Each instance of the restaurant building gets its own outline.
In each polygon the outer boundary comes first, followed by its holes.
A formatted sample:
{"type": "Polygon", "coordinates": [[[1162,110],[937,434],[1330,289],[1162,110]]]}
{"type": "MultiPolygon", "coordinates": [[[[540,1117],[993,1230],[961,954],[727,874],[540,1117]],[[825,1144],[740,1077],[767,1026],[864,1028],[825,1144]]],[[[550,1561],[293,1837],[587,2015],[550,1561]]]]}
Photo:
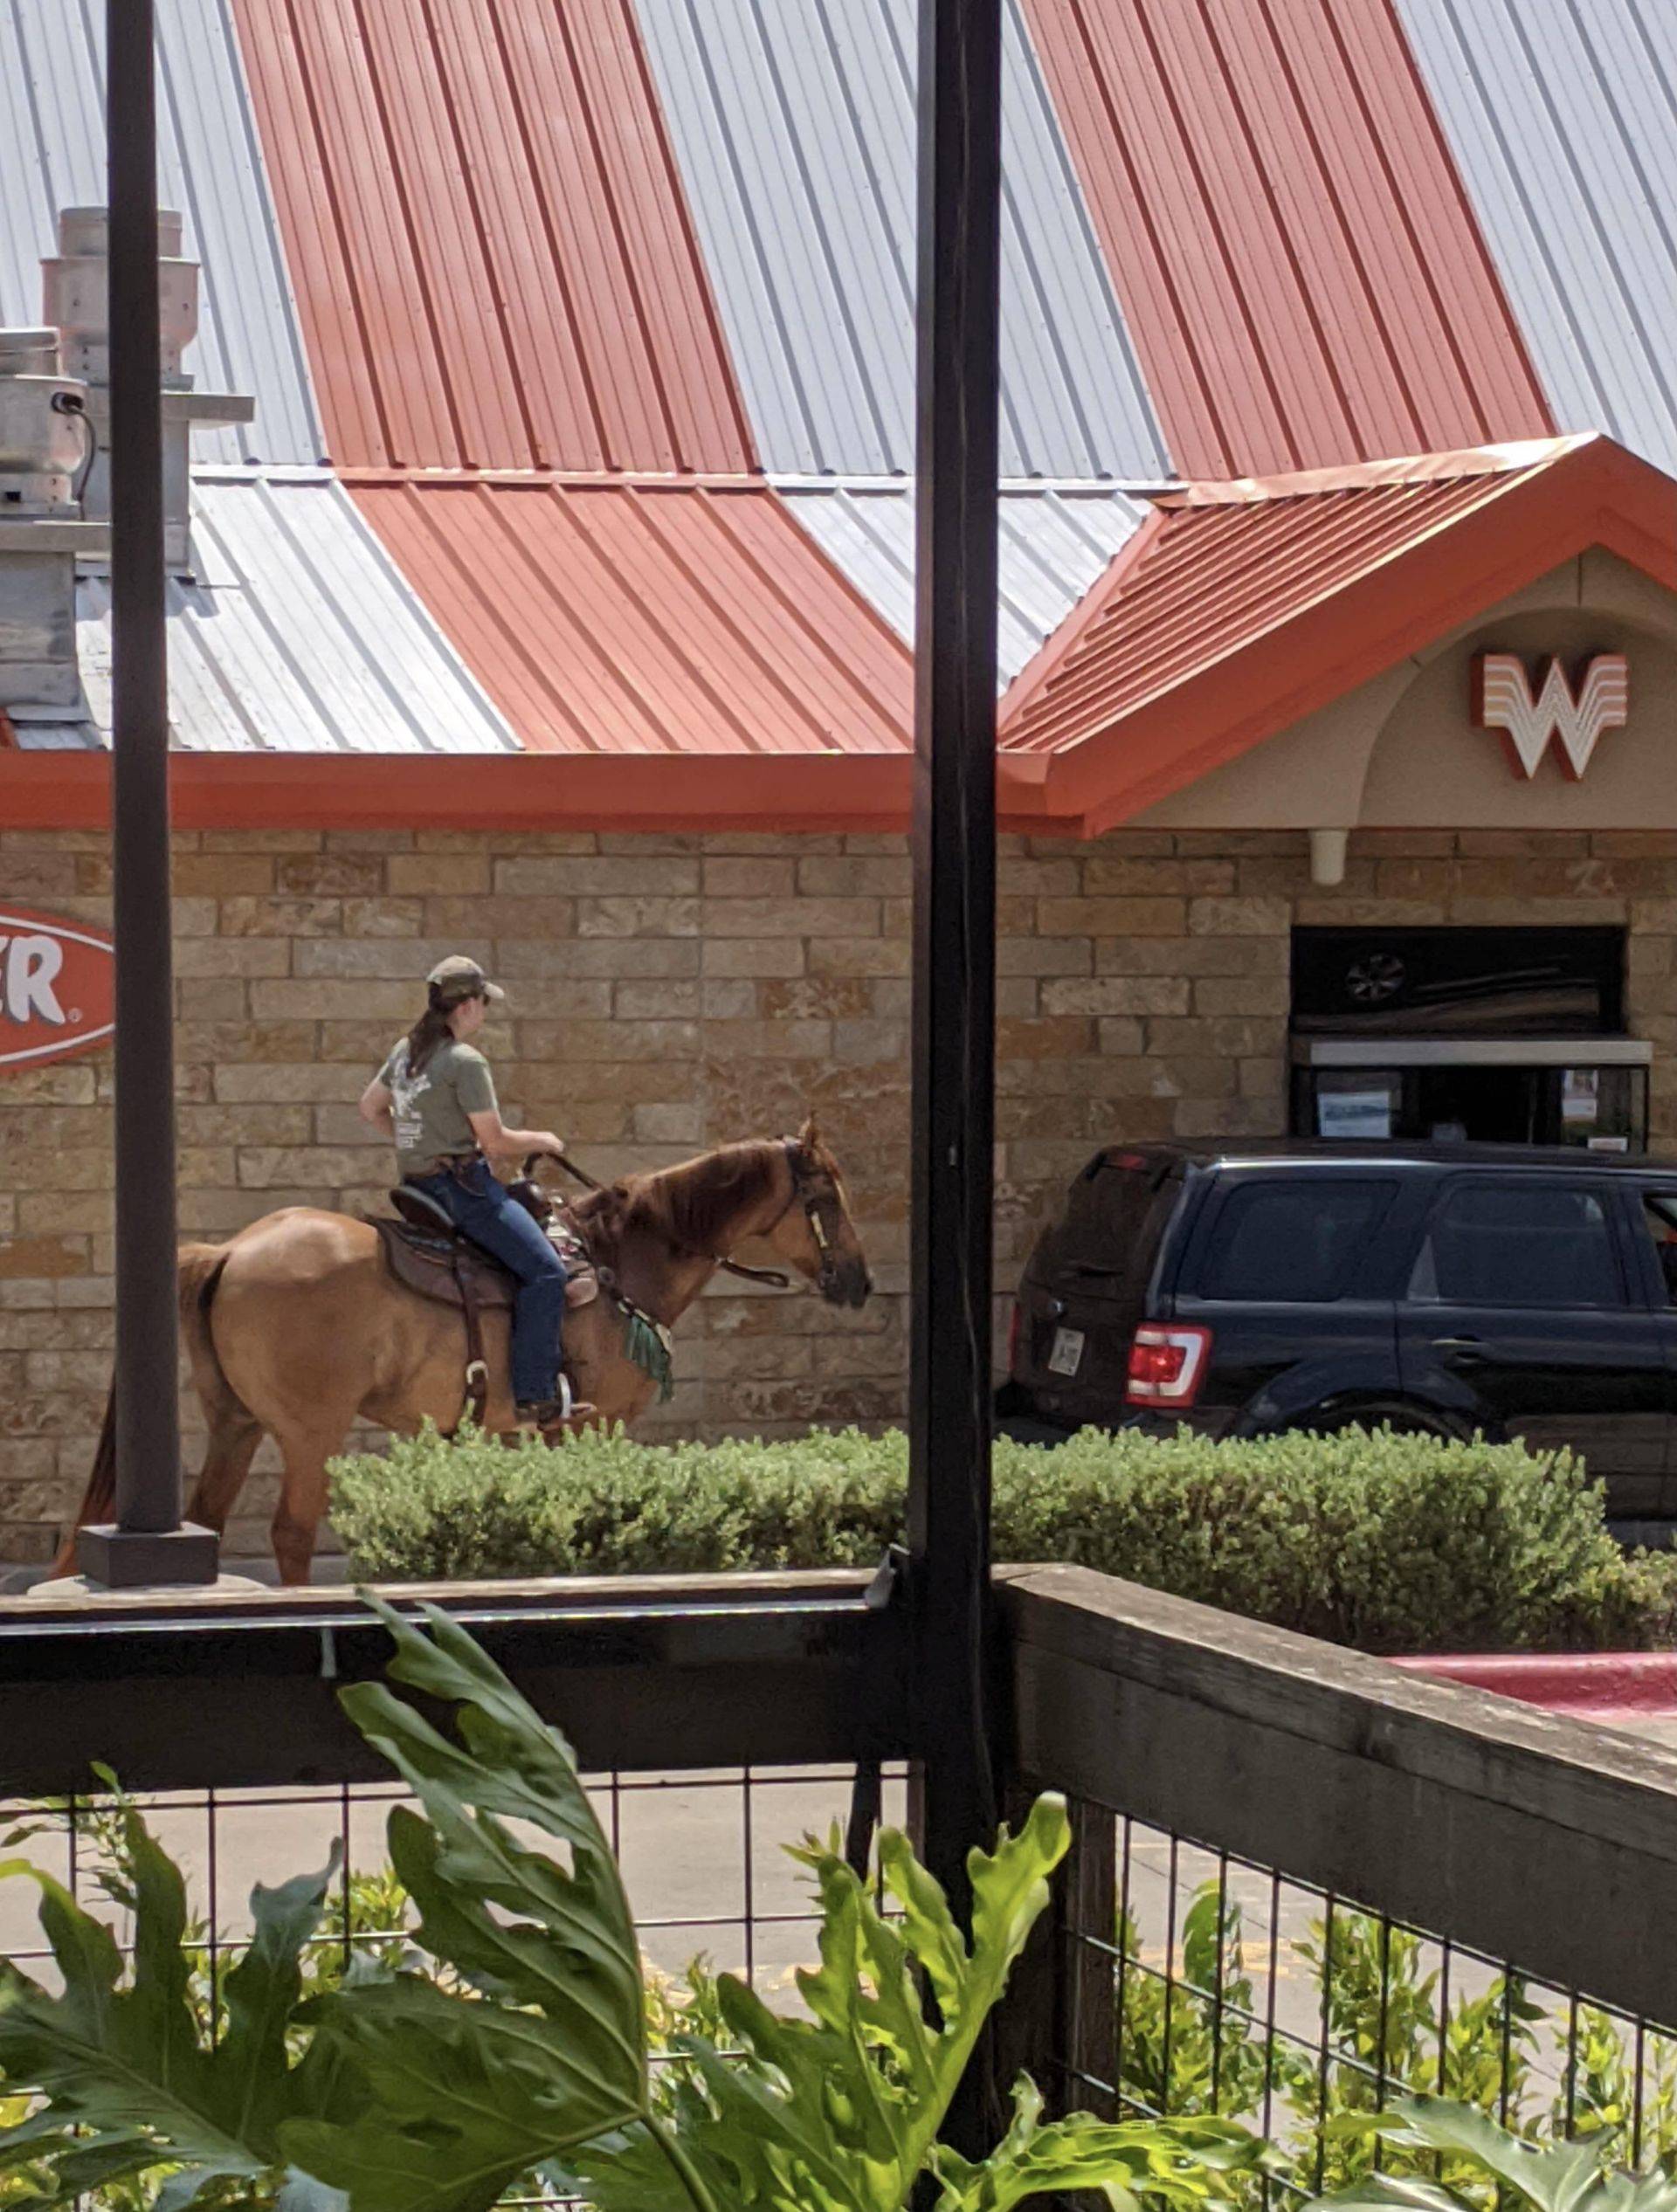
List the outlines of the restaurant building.
{"type": "MultiPolygon", "coordinates": [[[[442,952],[473,953],[510,992],[495,1057],[516,1113],[556,1125],[603,1175],[818,1116],[845,1166],[882,1296],[856,1316],[729,1286],[683,1331],[671,1430],[777,1431],[901,1412],[905,1343],[912,545],[913,9],[909,0],[828,0],[805,12],[733,0],[501,0],[375,10],[341,0],[160,0],[167,198],[185,218],[169,273],[180,1138],[183,1231],[217,1237],[280,1203],[369,1204],[388,1177],[354,1102],[442,952]]],[[[1341,0],[1178,8],[1161,0],[1022,0],[1009,13],[1004,327],[997,1209],[1002,1293],[1047,1203],[1100,1142],[1204,1134],[1449,1134],[1606,1148],[1677,1143],[1677,19],[1649,0],[1581,12],[1559,1],[1341,0]]],[[[85,1471],[107,1381],[111,1324],[107,589],[100,569],[101,476],[72,447],[29,458],[0,441],[0,1558],[41,1558],[85,1471]]],[[[99,56],[56,0],[0,0],[0,322],[57,337],[0,348],[0,390],[55,373],[101,411],[99,56]]]]}

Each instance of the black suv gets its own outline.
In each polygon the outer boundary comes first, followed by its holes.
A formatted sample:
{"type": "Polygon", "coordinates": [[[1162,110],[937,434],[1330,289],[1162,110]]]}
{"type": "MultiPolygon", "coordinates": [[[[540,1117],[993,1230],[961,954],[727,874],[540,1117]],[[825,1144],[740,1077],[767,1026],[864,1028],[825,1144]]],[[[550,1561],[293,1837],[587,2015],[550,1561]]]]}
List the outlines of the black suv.
{"type": "Polygon", "coordinates": [[[1677,1163],[1527,1147],[1239,1143],[1110,1148],[1090,1160],[1028,1261],[1015,1311],[1009,1381],[997,1403],[1004,1432],[1040,1441],[1086,1425],[1137,1425],[1238,1436],[1382,1422],[1446,1434],[1523,1438],[1534,1450],[1570,1445],[1607,1485],[1609,1511],[1617,1520],[1677,1518],[1677,1163]]]}

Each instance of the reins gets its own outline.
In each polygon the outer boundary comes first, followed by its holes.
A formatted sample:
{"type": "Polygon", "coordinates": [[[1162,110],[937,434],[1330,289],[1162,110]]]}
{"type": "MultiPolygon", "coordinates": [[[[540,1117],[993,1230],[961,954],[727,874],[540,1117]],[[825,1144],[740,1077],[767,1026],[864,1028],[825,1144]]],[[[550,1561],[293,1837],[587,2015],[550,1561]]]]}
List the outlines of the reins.
{"type": "MultiPolygon", "coordinates": [[[[781,1291],[791,1288],[791,1278],[782,1271],[753,1267],[715,1254],[695,1252],[690,1256],[707,1259],[722,1271],[737,1278],[781,1291]]],[[[526,1175],[530,1175],[538,1159],[549,1158],[583,1188],[597,1194],[608,1188],[568,1155],[532,1154],[523,1166],[526,1175]]],[[[794,1172],[792,1194],[775,1226],[797,1199],[797,1176],[794,1172]]],[[[672,1243],[671,1249],[680,1253],[683,1248],[672,1243]]]]}

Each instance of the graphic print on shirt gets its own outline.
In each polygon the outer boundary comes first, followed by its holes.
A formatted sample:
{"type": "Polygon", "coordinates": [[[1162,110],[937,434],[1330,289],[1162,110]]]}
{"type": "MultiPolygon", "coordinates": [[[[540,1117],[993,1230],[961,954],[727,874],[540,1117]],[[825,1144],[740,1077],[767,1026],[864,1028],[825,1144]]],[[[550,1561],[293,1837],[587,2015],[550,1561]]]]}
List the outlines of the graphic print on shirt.
{"type": "Polygon", "coordinates": [[[431,1078],[428,1071],[414,1075],[410,1071],[410,1047],[404,1041],[391,1059],[389,1079],[393,1101],[392,1113],[397,1147],[399,1152],[411,1152],[419,1149],[424,1137],[424,1125],[418,1102],[431,1088],[431,1078]]]}

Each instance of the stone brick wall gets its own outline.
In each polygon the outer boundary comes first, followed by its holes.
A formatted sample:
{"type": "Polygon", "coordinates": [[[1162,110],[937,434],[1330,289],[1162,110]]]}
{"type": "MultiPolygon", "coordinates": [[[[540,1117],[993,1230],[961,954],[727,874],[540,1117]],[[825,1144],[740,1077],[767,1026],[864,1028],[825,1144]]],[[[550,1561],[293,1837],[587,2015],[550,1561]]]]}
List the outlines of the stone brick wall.
{"type": "MultiPolygon", "coordinates": [[[[182,1229],[217,1238],[278,1205],[375,1203],[388,1182],[387,1156],[354,1113],[367,1076],[419,1003],[419,978],[445,951],[469,951],[507,982],[512,1004],[488,1039],[509,1113],[558,1127],[596,1173],[667,1163],[736,1136],[786,1131],[813,1108],[843,1161],[881,1294],[861,1314],[837,1314],[810,1299],[718,1290],[684,1326],[668,1432],[776,1431],[901,1414],[905,1340],[909,882],[903,840],[887,837],[226,833],[181,837],[176,866],[182,1229]]],[[[1177,1134],[1268,1134],[1284,1127],[1289,929],[1297,923],[1631,922],[1631,1023],[1662,1048],[1677,1043],[1677,837],[1396,832],[1355,840],[1343,887],[1313,890],[1303,837],[1125,831],[1086,846],[1007,839],[1000,880],[997,1284],[1005,1294],[1046,1207],[1098,1142],[1177,1134]]],[[[110,1062],[93,1058],[0,1076],[0,1559],[39,1560],[85,1476],[107,1379],[110,1336],[110,1062]]],[[[107,921],[108,861],[100,836],[0,833],[0,894],[68,917],[107,921]]],[[[232,1547],[259,1552],[273,1491],[263,1461],[232,1547]]],[[[1677,1083],[1662,1053],[1653,1091],[1656,1141],[1677,1140],[1677,1083]]]]}

